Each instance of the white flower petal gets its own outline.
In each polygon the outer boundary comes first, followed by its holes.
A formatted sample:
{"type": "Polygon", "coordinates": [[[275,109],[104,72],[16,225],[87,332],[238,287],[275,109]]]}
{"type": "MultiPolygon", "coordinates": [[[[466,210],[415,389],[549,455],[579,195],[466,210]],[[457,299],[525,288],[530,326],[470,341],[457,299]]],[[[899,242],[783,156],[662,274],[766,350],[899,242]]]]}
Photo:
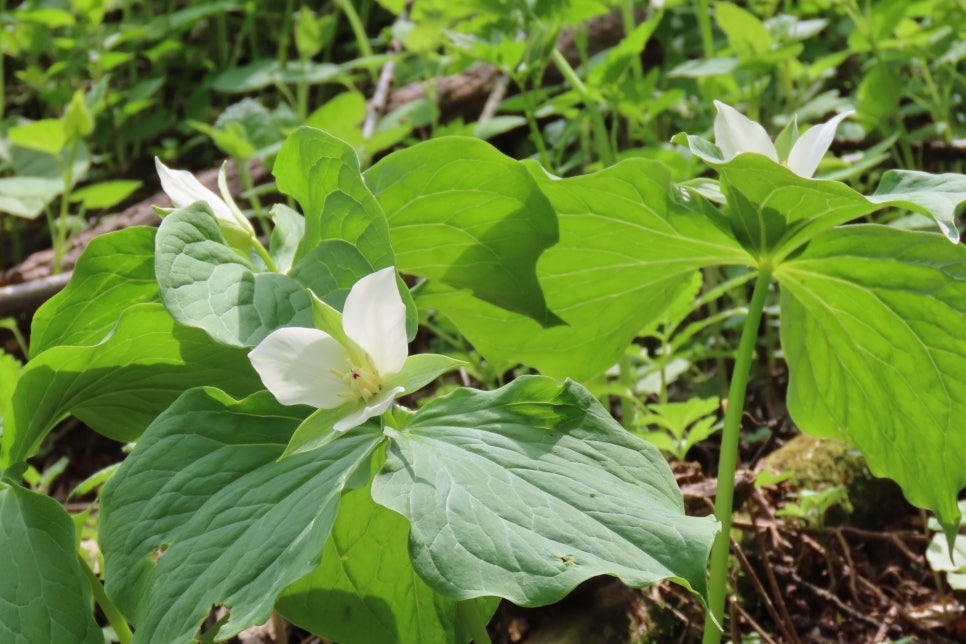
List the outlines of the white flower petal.
{"type": "Polygon", "coordinates": [[[348,355],[344,347],[326,333],[316,329],[291,327],[278,329],[265,338],[247,355],[266,388],[284,405],[307,404],[318,408],[331,409],[345,403],[347,399],[343,394],[351,394],[351,387],[331,371],[349,372],[350,368],[348,355]]]}
{"type": "Polygon", "coordinates": [[[733,108],[715,99],[714,104],[717,109],[717,115],[714,122],[714,129],[715,143],[727,161],[742,153],[751,152],[762,154],[776,162],[778,158],[775,147],[764,128],[758,123],[748,118],[733,108]]]}
{"type": "Polygon", "coordinates": [[[398,372],[402,367],[408,355],[408,346],[405,323],[406,319],[406,309],[398,290],[394,267],[389,267],[364,277],[353,286],[346,300],[343,312],[343,325],[346,335],[369,354],[381,378],[385,378],[398,372]]]}
{"type": "Polygon", "coordinates": [[[163,189],[177,209],[183,207],[200,200],[207,203],[216,217],[229,222],[234,222],[235,218],[229,207],[220,197],[200,183],[192,173],[182,170],[170,170],[155,156],[156,167],[163,189]]]}
{"type": "Polygon", "coordinates": [[[384,389],[379,395],[375,396],[369,400],[360,408],[355,410],[334,424],[333,429],[339,432],[346,431],[360,425],[369,419],[380,415],[386,411],[390,406],[395,398],[403,392],[404,388],[400,386],[390,389],[384,389]]]}
{"type": "Polygon", "coordinates": [[[814,126],[799,137],[789,154],[787,162],[787,167],[800,176],[807,178],[812,178],[821,160],[834,140],[834,136],[839,123],[854,112],[849,111],[839,114],[827,122],[819,126],[814,126]]]}

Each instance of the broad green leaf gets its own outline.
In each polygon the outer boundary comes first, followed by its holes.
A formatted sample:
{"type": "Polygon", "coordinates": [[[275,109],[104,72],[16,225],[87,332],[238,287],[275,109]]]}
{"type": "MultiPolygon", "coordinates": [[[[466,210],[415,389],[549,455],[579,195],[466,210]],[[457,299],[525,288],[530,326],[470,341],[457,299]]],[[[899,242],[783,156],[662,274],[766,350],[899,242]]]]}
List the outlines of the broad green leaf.
{"type": "MultiPolygon", "coordinates": [[[[457,601],[434,592],[416,573],[409,558],[408,547],[409,524],[404,518],[372,501],[370,486],[345,493],[331,536],[325,547],[320,565],[310,574],[286,589],[276,605],[280,613],[295,624],[325,638],[345,644],[370,644],[374,642],[418,642],[422,644],[446,644],[469,641],[469,635],[461,632],[457,616],[457,601]]],[[[491,600],[484,610],[488,616],[496,609],[496,603],[491,600]]]]}
{"type": "Polygon", "coordinates": [[[22,364],[17,358],[0,350],[0,435],[2,435],[4,426],[4,420],[7,416],[11,407],[12,395],[21,372],[22,364]]]}
{"type": "Polygon", "coordinates": [[[67,134],[61,119],[43,119],[12,127],[7,132],[7,137],[11,142],[23,147],[56,156],[64,149],[68,142],[67,134]]]}
{"type": "Polygon", "coordinates": [[[553,209],[524,166],[477,139],[449,137],[429,141],[393,153],[367,171],[365,178],[388,216],[392,241],[400,271],[434,279],[454,289],[469,289],[477,298],[532,318],[544,327],[561,323],[546,306],[534,269],[540,254],[558,241],[557,221],[553,209]]]}
{"type": "Polygon", "coordinates": [[[27,219],[33,219],[39,216],[50,203],[63,192],[64,184],[62,179],[42,177],[18,177],[0,178],[0,212],[9,214],[27,219]]]}
{"type": "Polygon", "coordinates": [[[905,170],[890,170],[884,174],[875,192],[868,199],[873,203],[903,208],[931,216],[937,221],[944,235],[954,242],[959,242],[959,234],[955,219],[956,212],[959,205],[966,201],[966,175],[954,173],[937,174],[905,170]]]}
{"type": "Polygon", "coordinates": [[[86,644],[103,644],[104,637],[93,617],[89,586],[81,569],[74,547],[74,527],[72,519],[54,499],[25,489],[17,485],[0,481],[0,552],[4,553],[4,574],[0,576],[0,641],[12,644],[31,644],[37,642],[66,642],[86,644]]]}
{"type": "Polygon", "coordinates": [[[137,226],[95,237],[80,256],[67,287],[43,304],[34,316],[31,328],[31,353],[34,357],[56,345],[90,345],[101,341],[115,326],[120,315],[127,307],[142,303],[160,301],[154,270],[154,248],[155,228],[137,226]]]}
{"type": "Polygon", "coordinates": [[[834,229],[815,238],[800,256],[781,265],[774,274],[782,285],[782,343],[789,366],[788,408],[793,419],[806,433],[850,442],[862,451],[873,473],[896,480],[912,504],[935,511],[948,534],[958,529],[960,516],[956,496],[966,484],[966,434],[961,430],[966,413],[966,336],[962,333],[966,316],[966,249],[934,234],[863,225],[834,229]]]}
{"type": "Polygon", "coordinates": [[[215,217],[204,202],[197,202],[187,207],[178,209],[166,215],[157,233],[156,248],[156,274],[162,297],[169,312],[181,324],[202,329],[217,342],[236,347],[253,347],[274,329],[285,326],[311,326],[311,302],[305,287],[295,279],[278,273],[259,272],[251,262],[226,244],[215,217]]]}
{"type": "Polygon", "coordinates": [[[713,518],[686,517],[681,493],[664,458],[656,448],[626,433],[587,390],[569,380],[561,386],[547,377],[525,376],[492,393],[462,389],[434,401],[420,409],[401,433],[388,429],[387,462],[372,484],[374,501],[404,515],[411,522],[410,551],[417,573],[439,593],[462,599],[494,595],[527,607],[557,601],[582,581],[598,575],[615,575],[630,586],[639,587],[670,578],[704,597],[706,589],[705,566],[717,525],[713,518]]]}
{"type": "Polygon", "coordinates": [[[135,642],[182,642],[191,639],[215,603],[230,609],[230,619],[218,630],[218,638],[229,638],[247,627],[267,620],[280,591],[316,568],[338,512],[341,494],[358,470],[367,474],[372,452],[383,439],[379,432],[352,431],[313,453],[277,461],[306,408],[279,406],[267,392],[237,402],[218,390],[207,388],[188,391],[150,426],[130,456],[104,488],[100,544],[105,556],[107,590],[136,625],[135,642]]]}
{"type": "Polygon", "coordinates": [[[276,204],[271,211],[274,226],[272,230],[269,250],[270,256],[279,272],[288,273],[293,265],[298,246],[304,234],[305,224],[304,219],[301,214],[283,204],[276,204]]]}
{"type": "Polygon", "coordinates": [[[2,467],[25,460],[36,452],[42,440],[55,425],[71,413],[97,432],[115,440],[128,441],[136,439],[147,425],[185,390],[202,385],[216,385],[235,395],[245,395],[263,388],[244,351],[215,344],[202,331],[177,325],[159,302],[130,306],[121,315],[113,332],[99,344],[84,347],[62,346],[50,348],[31,360],[22,372],[12,400],[13,415],[4,422],[2,467]]]}
{"type": "Polygon", "coordinates": [[[686,198],[672,182],[669,168],[652,160],[630,159],[596,174],[566,179],[547,178],[539,168],[532,166],[539,186],[548,197],[559,216],[560,242],[543,253],[536,269],[549,308],[568,324],[545,329],[533,320],[472,298],[468,293],[430,286],[419,297],[421,306],[436,308],[448,316],[483,355],[495,362],[520,361],[553,376],[587,379],[616,363],[635,335],[660,317],[676,292],[690,282],[694,270],[708,265],[745,264],[753,261],[733,238],[718,228],[701,197],[686,198]]]}
{"type": "Polygon", "coordinates": [[[69,199],[73,202],[81,202],[85,209],[97,209],[112,208],[126,199],[143,184],[139,180],[116,180],[101,182],[87,186],[72,192],[69,199]]]}
{"type": "Polygon", "coordinates": [[[726,194],[731,187],[743,194],[745,200],[756,208],[754,212],[742,207],[743,227],[780,217],[784,220],[784,234],[770,247],[777,263],[820,232],[889,206],[911,210],[932,217],[950,241],[958,243],[959,235],[954,222],[955,208],[966,199],[966,178],[953,174],[933,175],[928,173],[904,171],[890,171],[885,174],[873,196],[867,198],[840,182],[800,177],[789,169],[758,154],[745,153],[723,163],[720,149],[705,140],[691,135],[677,135],[673,141],[690,146],[690,151],[718,169],[726,194]]]}
{"type": "Polygon", "coordinates": [[[62,123],[66,138],[69,143],[83,138],[89,135],[94,130],[94,118],[84,99],[84,93],[80,89],[74,92],[71,100],[65,110],[62,123]]]}
{"type": "Polygon", "coordinates": [[[355,246],[376,270],[393,265],[394,261],[386,219],[381,207],[363,181],[355,151],[345,143],[319,130],[302,126],[286,140],[279,152],[273,170],[279,190],[297,200],[305,217],[305,234],[298,251],[296,261],[308,255],[320,241],[341,239],[355,246]]]}
{"type": "Polygon", "coordinates": [[[716,2],[714,6],[716,22],[725,33],[733,50],[741,57],[754,57],[764,54],[770,50],[772,45],[772,39],[770,33],[762,22],[750,12],[730,2],[716,2]]]}

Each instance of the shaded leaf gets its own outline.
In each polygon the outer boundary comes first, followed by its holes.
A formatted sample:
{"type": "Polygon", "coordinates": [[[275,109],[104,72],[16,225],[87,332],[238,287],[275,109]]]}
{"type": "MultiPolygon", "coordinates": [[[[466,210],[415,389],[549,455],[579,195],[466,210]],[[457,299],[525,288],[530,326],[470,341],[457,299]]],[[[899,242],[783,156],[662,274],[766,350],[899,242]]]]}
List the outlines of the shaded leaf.
{"type": "Polygon", "coordinates": [[[318,564],[337,513],[343,489],[358,470],[367,471],[372,452],[383,438],[379,432],[353,431],[312,454],[277,460],[306,408],[280,406],[265,392],[239,402],[214,389],[197,389],[187,393],[154,421],[130,456],[104,488],[101,539],[107,573],[107,590],[136,624],[135,642],[172,642],[189,640],[216,603],[230,609],[230,619],[218,630],[218,638],[229,638],[248,626],[267,621],[277,595],[290,584],[312,571],[318,564]]]}
{"type": "Polygon", "coordinates": [[[154,270],[154,241],[156,228],[139,226],[97,236],[91,241],[78,260],[68,285],[41,306],[34,316],[31,328],[31,355],[35,356],[56,345],[90,345],[99,342],[114,328],[121,313],[128,307],[140,303],[160,301],[154,270]]]}
{"type": "Polygon", "coordinates": [[[83,644],[101,644],[105,641],[91,610],[90,589],[82,571],[74,547],[74,525],[70,517],[56,501],[46,496],[0,481],[0,552],[4,553],[4,573],[0,578],[0,640],[11,644],[41,642],[75,642],[83,644]]]}
{"type": "Polygon", "coordinates": [[[471,290],[476,297],[501,307],[528,316],[543,326],[559,325],[560,321],[547,307],[534,271],[538,257],[558,240],[557,223],[552,207],[523,166],[477,138],[448,137],[429,141],[392,153],[366,172],[365,178],[388,217],[393,247],[401,271],[433,279],[454,288],[471,290]]]}
{"type": "Polygon", "coordinates": [[[547,377],[525,376],[492,393],[461,389],[420,409],[401,433],[387,429],[390,440],[386,464],[373,483],[373,500],[410,519],[410,552],[417,572],[439,593],[462,599],[495,595],[525,606],[541,605],[559,600],[582,581],[603,574],[615,575],[630,586],[644,586],[661,579],[671,579],[703,596],[706,590],[705,566],[717,523],[711,518],[685,517],[682,496],[668,465],[657,449],[624,431],[588,391],[569,380],[561,386],[547,377]]]}
{"type": "Polygon", "coordinates": [[[177,325],[159,303],[146,303],[126,308],[112,334],[99,344],[85,347],[65,346],[54,347],[33,358],[22,371],[12,402],[12,417],[5,418],[1,467],[22,461],[34,454],[49,431],[70,413],[98,432],[114,440],[131,441],[185,390],[202,385],[217,385],[236,395],[244,395],[261,388],[261,383],[251,366],[244,351],[215,344],[201,331],[177,325]]]}
{"type": "Polygon", "coordinates": [[[560,242],[543,253],[536,269],[549,308],[568,324],[546,329],[532,320],[478,300],[466,293],[431,286],[419,295],[421,306],[437,309],[447,315],[482,354],[493,362],[521,361],[549,375],[585,379],[615,365],[634,336],[661,316],[677,291],[689,283],[695,270],[707,265],[751,263],[751,258],[711,217],[706,203],[696,196],[687,201],[671,181],[671,171],[662,164],[642,159],[628,160],[599,173],[566,179],[549,178],[533,165],[536,181],[559,215],[560,242]]]}
{"type": "Polygon", "coordinates": [[[966,337],[962,334],[966,312],[966,247],[950,244],[940,235],[869,226],[849,226],[818,235],[801,255],[780,265],[775,274],[782,286],[782,343],[789,366],[788,408],[794,421],[805,431],[816,436],[836,438],[859,447],[874,474],[897,480],[911,503],[935,511],[948,535],[958,530],[960,516],[956,496],[966,484],[966,437],[961,428],[966,412],[966,337]]]}

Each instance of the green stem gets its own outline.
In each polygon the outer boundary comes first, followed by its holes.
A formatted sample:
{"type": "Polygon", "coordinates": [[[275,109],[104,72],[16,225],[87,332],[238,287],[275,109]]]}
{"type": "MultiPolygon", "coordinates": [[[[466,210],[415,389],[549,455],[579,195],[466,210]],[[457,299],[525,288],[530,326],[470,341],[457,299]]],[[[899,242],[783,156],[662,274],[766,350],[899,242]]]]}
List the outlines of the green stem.
{"type": "Polygon", "coordinates": [[[69,152],[62,176],[64,185],[64,190],[61,196],[59,212],[53,244],[54,256],[52,268],[53,274],[59,274],[67,240],[67,221],[69,206],[69,199],[73,182],[73,166],[79,141],[75,138],[69,145],[69,152]]]}
{"type": "Polygon", "coordinates": [[[87,579],[96,603],[101,609],[115,633],[120,644],[130,644],[133,638],[133,634],[126,620],[112,601],[107,595],[100,581],[83,557],[78,554],[78,558],[82,571],[87,579]]]}
{"type": "MultiPolygon", "coordinates": [[[[350,0],[335,0],[335,4],[340,8],[349,22],[357,43],[361,57],[367,58],[373,56],[373,51],[361,19],[355,8],[350,0]]],[[[373,70],[371,72],[372,80],[375,81],[377,77],[377,72],[373,70]]]]}
{"type": "Polygon", "coordinates": [[[270,255],[263,245],[257,239],[253,241],[253,247],[264,262],[267,268],[272,272],[279,272],[270,255]]]}
{"type": "Polygon", "coordinates": [[[491,640],[487,632],[485,620],[480,610],[476,599],[471,599],[458,602],[457,608],[459,617],[471,635],[474,644],[491,644],[491,640]]]}
{"type": "Polygon", "coordinates": [[[741,419],[743,414],[745,396],[765,301],[772,273],[771,265],[765,265],[760,267],[746,318],[742,330],[740,342],[733,371],[720,451],[715,506],[715,514],[722,527],[715,539],[711,554],[709,586],[709,610],[704,627],[703,644],[716,644],[720,641],[722,633],[719,627],[723,622],[729,562],[735,476],[737,466],[741,419]]]}
{"type": "Polygon", "coordinates": [[[271,229],[268,218],[257,196],[254,192],[254,186],[248,166],[248,159],[234,159],[234,164],[237,170],[239,178],[247,194],[247,198],[251,204],[261,229],[261,233],[266,236],[270,235],[271,229]]]}
{"type": "Polygon", "coordinates": [[[532,93],[528,89],[525,80],[518,77],[512,77],[520,88],[524,106],[525,117],[527,121],[531,136],[537,149],[541,164],[548,170],[554,170],[548,152],[537,122],[536,111],[533,101],[532,93]]]}
{"type": "Polygon", "coordinates": [[[707,0],[696,0],[695,4],[696,6],[695,10],[701,36],[704,58],[712,58],[714,54],[713,36],[710,18],[709,8],[707,0]]]}
{"type": "Polygon", "coordinates": [[[615,156],[610,145],[610,137],[600,111],[600,105],[590,94],[584,84],[561,52],[555,48],[551,54],[551,58],[559,70],[568,82],[581,97],[590,113],[592,127],[594,131],[594,138],[598,156],[604,166],[611,166],[615,161],[615,156]]]}
{"type": "Polygon", "coordinates": [[[625,396],[621,396],[620,402],[621,410],[621,423],[625,429],[630,430],[633,428],[634,411],[634,404],[633,400],[634,390],[634,375],[630,359],[625,353],[620,359],[619,364],[619,380],[621,384],[627,391],[625,396]]]}

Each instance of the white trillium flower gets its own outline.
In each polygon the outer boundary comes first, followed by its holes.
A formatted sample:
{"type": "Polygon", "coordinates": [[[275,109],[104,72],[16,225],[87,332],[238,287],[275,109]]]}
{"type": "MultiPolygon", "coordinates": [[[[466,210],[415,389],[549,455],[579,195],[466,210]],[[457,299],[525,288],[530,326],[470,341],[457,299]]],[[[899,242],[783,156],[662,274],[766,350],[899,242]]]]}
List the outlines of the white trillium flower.
{"type": "Polygon", "coordinates": [[[281,328],[268,335],[249,354],[249,359],[266,387],[283,405],[305,404],[322,409],[345,408],[345,415],[332,426],[335,431],[346,431],[382,414],[406,388],[398,377],[407,360],[406,308],[398,291],[395,269],[391,266],[364,277],[353,286],[346,300],[342,316],[343,337],[339,338],[315,328],[281,328]]]}
{"type": "Polygon", "coordinates": [[[187,171],[170,169],[155,156],[156,167],[163,189],[170,199],[175,208],[182,208],[198,201],[206,202],[215,216],[227,241],[236,248],[247,249],[255,243],[256,234],[250,222],[236,205],[227,188],[226,168],[228,164],[223,164],[219,174],[220,197],[200,183],[194,175],[187,171]]]}
{"type": "Polygon", "coordinates": [[[778,163],[784,163],[790,170],[805,178],[810,178],[814,175],[819,163],[831,145],[837,128],[842,120],[855,112],[850,111],[839,114],[824,124],[812,127],[797,139],[789,152],[787,159],[779,159],[776,147],[762,126],[726,104],[716,100],[717,115],[714,122],[715,143],[722,153],[725,162],[742,153],[751,152],[761,154],[778,163]]]}

